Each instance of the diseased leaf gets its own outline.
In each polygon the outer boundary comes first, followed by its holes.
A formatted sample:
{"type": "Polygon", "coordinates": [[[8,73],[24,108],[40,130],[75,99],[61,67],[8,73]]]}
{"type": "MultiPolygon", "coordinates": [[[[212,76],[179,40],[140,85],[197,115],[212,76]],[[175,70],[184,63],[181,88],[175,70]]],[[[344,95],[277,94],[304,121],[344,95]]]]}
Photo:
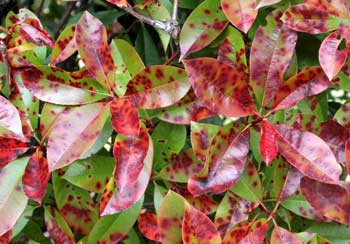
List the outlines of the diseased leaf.
{"type": "Polygon", "coordinates": [[[280,124],[281,125],[274,125],[279,136],[277,142],[279,152],[286,160],[304,174],[314,179],[325,183],[334,184],[338,184],[341,169],[328,145],[320,138],[309,132],[307,132],[284,125],[280,124]]]}
{"type": "Polygon", "coordinates": [[[281,227],[277,226],[275,226],[271,236],[271,241],[272,243],[281,244],[301,244],[303,243],[297,236],[281,227]]]}
{"type": "Polygon", "coordinates": [[[257,7],[257,9],[267,6],[275,4],[281,2],[281,0],[258,0],[257,3],[256,9],[257,7]]]}
{"type": "Polygon", "coordinates": [[[247,33],[250,28],[252,25],[258,13],[258,10],[256,4],[256,0],[236,0],[232,1],[228,0],[221,0],[221,5],[224,12],[227,17],[234,26],[245,33],[247,33]]]}
{"type": "Polygon", "coordinates": [[[20,37],[23,41],[27,42],[32,43],[38,46],[44,46],[53,47],[54,43],[54,42],[52,38],[47,31],[43,29],[40,23],[37,19],[28,18],[20,22],[15,26],[14,25],[16,32],[20,33],[20,37]]]}
{"type": "Polygon", "coordinates": [[[74,35],[76,26],[74,25],[69,25],[63,30],[57,39],[55,43],[52,51],[50,63],[53,65],[57,65],[56,64],[66,60],[68,58],[77,50],[77,46],[74,35]]]}
{"type": "Polygon", "coordinates": [[[303,174],[295,168],[294,167],[290,167],[288,171],[287,175],[283,184],[282,187],[281,191],[279,195],[279,200],[282,201],[286,200],[288,198],[292,195],[298,190],[299,190],[300,184],[301,179],[303,178],[303,174]]]}
{"type": "Polygon", "coordinates": [[[199,243],[206,242],[214,244],[220,244],[221,240],[220,236],[215,226],[207,216],[200,211],[197,210],[188,204],[186,204],[183,219],[182,225],[182,229],[183,243],[188,244],[195,242],[199,243]]]}
{"type": "Polygon", "coordinates": [[[128,83],[126,95],[128,96],[137,108],[150,109],[165,107],[175,104],[177,102],[186,95],[190,88],[186,75],[183,69],[170,66],[160,65],[154,65],[146,68],[140,72],[128,83]]]}
{"type": "Polygon", "coordinates": [[[85,153],[93,144],[96,140],[108,116],[107,103],[95,103],[73,108],[68,108],[60,114],[56,120],[48,139],[47,156],[50,172],[54,170],[68,165],[85,153]]]}
{"type": "Polygon", "coordinates": [[[274,99],[274,97],[282,84],[284,72],[286,71],[293,55],[297,40],[297,33],[287,27],[284,23],[279,20],[282,15],[282,11],[278,9],[269,14],[266,19],[268,25],[259,27],[255,34],[250,53],[250,78],[252,87],[258,104],[264,106],[274,99]]]}
{"type": "Polygon", "coordinates": [[[24,191],[28,198],[33,200],[41,204],[44,196],[46,192],[46,189],[50,176],[47,159],[43,156],[44,152],[38,149],[30,158],[25,170],[22,180],[24,191]]]}
{"type": "Polygon", "coordinates": [[[29,145],[25,142],[14,139],[2,137],[0,137],[0,167],[3,167],[24,153],[29,149],[29,145]]]}
{"type": "Polygon", "coordinates": [[[274,127],[271,123],[266,120],[263,120],[261,124],[261,129],[260,148],[260,152],[262,156],[263,159],[267,165],[274,160],[278,154],[277,145],[277,141],[278,135],[274,127]]]}
{"type": "Polygon", "coordinates": [[[198,58],[184,61],[185,68],[189,77],[189,81],[193,88],[196,95],[206,107],[215,113],[231,117],[241,117],[253,114],[254,112],[254,107],[252,99],[249,94],[248,87],[248,78],[246,74],[221,61],[211,58],[198,58]]]}
{"type": "Polygon", "coordinates": [[[10,242],[12,238],[12,230],[10,230],[4,234],[0,236],[0,243],[2,244],[6,244],[10,243],[10,242]]]}
{"type": "Polygon", "coordinates": [[[40,122],[40,131],[42,136],[47,135],[48,135],[53,127],[55,121],[58,117],[65,109],[65,107],[63,106],[47,103],[45,103],[41,111],[40,122]]]}
{"type": "Polygon", "coordinates": [[[273,102],[272,111],[283,109],[287,109],[295,106],[298,102],[307,97],[315,95],[321,93],[329,87],[330,83],[327,77],[324,73],[321,67],[315,66],[311,67],[308,67],[304,69],[296,75],[290,78],[285,82],[283,84],[278,91],[273,102]]]}
{"type": "Polygon", "coordinates": [[[180,60],[183,59],[190,54],[200,50],[205,47],[209,44],[223,31],[226,26],[228,22],[221,8],[220,4],[220,0],[206,0],[194,9],[186,20],[182,28],[180,35],[180,47],[181,53],[180,60]]]}
{"type": "Polygon", "coordinates": [[[342,105],[341,105],[337,112],[335,113],[334,118],[338,123],[349,129],[350,127],[350,103],[346,103],[342,105]]]}
{"type": "Polygon", "coordinates": [[[305,176],[301,181],[301,191],[305,198],[317,211],[321,213],[328,218],[342,224],[350,224],[350,194],[347,190],[342,187],[338,185],[332,185],[319,182],[311,179],[305,176]]]}
{"type": "Polygon", "coordinates": [[[20,117],[18,112],[15,106],[8,101],[7,99],[2,96],[0,96],[0,134],[2,137],[18,139],[23,139],[24,136],[22,130],[22,126],[20,117]]]}
{"type": "Polygon", "coordinates": [[[158,242],[162,242],[162,238],[159,232],[158,227],[158,223],[157,216],[154,214],[145,210],[142,210],[138,219],[138,228],[140,231],[147,239],[152,240],[158,242]]]}
{"type": "Polygon", "coordinates": [[[118,6],[119,7],[124,7],[128,6],[128,1],[126,0],[106,0],[109,2],[118,6]]]}
{"type": "Polygon", "coordinates": [[[75,37],[76,42],[79,53],[87,68],[94,78],[110,91],[114,89],[116,85],[115,80],[115,75],[116,69],[111,55],[111,51],[109,46],[107,42],[107,33],[105,28],[102,23],[96,18],[88,12],[86,11],[83,15],[79,21],[76,26],[75,37]]]}

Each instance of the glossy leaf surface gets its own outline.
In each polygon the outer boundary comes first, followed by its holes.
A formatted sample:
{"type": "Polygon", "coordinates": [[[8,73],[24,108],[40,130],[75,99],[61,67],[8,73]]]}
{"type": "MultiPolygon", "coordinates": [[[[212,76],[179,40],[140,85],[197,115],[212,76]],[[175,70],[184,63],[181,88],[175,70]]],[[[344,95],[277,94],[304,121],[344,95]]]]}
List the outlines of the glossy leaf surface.
{"type": "Polygon", "coordinates": [[[261,124],[261,129],[260,148],[260,152],[262,157],[264,161],[268,164],[278,155],[277,142],[276,144],[278,135],[275,130],[274,126],[270,123],[268,121],[264,120],[261,124]]]}
{"type": "Polygon", "coordinates": [[[273,231],[271,237],[271,242],[278,244],[298,244],[302,244],[302,242],[297,236],[281,227],[277,226],[276,226],[273,231]]]}
{"type": "Polygon", "coordinates": [[[24,137],[23,135],[21,121],[19,114],[15,106],[8,101],[7,99],[2,96],[0,96],[0,135],[3,137],[18,139],[20,139],[24,137]]]}

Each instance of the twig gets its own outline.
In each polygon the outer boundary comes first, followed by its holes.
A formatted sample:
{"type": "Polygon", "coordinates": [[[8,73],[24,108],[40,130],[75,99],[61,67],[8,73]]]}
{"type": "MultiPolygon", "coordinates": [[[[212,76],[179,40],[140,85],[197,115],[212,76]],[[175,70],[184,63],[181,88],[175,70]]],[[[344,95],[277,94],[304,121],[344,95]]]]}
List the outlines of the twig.
{"type": "Polygon", "coordinates": [[[177,56],[179,56],[180,52],[179,50],[175,52],[164,64],[164,65],[168,65],[169,64],[176,59],[177,56]]]}
{"type": "Polygon", "coordinates": [[[5,67],[5,78],[7,82],[8,85],[10,85],[10,79],[11,75],[10,71],[11,72],[6,52],[7,48],[6,44],[2,41],[0,41],[0,50],[3,61],[3,63],[5,67]]]}
{"type": "Polygon", "coordinates": [[[74,2],[69,2],[68,7],[57,26],[54,32],[54,37],[57,38],[61,29],[65,25],[69,18],[72,12],[76,5],[76,3],[74,2]]]}
{"type": "Polygon", "coordinates": [[[41,13],[44,5],[45,0],[41,0],[41,2],[36,12],[37,17],[40,18],[41,13]]]}
{"type": "Polygon", "coordinates": [[[179,0],[174,0],[173,7],[172,20],[174,24],[176,23],[177,25],[177,18],[178,8],[178,4],[179,0]]]}

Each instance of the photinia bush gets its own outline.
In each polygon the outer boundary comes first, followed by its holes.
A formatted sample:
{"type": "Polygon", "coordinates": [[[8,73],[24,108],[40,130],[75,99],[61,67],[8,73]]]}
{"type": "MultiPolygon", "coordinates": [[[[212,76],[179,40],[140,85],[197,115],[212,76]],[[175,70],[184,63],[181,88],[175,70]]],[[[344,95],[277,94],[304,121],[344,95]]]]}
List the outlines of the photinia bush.
{"type": "Polygon", "coordinates": [[[0,29],[0,243],[81,243],[94,244],[123,243],[127,244],[148,243],[250,244],[267,243],[277,244],[328,243],[344,244],[350,242],[350,104],[348,100],[350,64],[348,57],[350,49],[350,0],[204,0],[188,1],[152,0],[144,1],[108,0],[81,12],[69,8],[60,24],[65,26],[56,39],[33,12],[23,8],[17,13],[9,11],[0,29]]]}

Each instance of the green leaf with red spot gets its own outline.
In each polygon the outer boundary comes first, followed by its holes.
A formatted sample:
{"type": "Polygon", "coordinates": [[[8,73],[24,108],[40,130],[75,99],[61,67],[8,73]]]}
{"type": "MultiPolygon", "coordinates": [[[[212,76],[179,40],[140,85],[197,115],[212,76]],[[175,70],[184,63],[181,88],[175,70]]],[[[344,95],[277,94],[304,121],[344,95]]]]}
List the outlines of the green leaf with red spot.
{"type": "Polygon", "coordinates": [[[74,35],[76,26],[74,25],[69,25],[63,30],[57,39],[54,45],[51,55],[50,64],[55,65],[60,62],[64,61],[68,58],[76,51],[77,51],[77,46],[74,35]]]}
{"type": "Polygon", "coordinates": [[[336,222],[346,225],[350,223],[350,194],[347,190],[342,187],[338,185],[331,185],[316,181],[305,176],[301,181],[301,191],[305,198],[310,204],[313,207],[319,212],[328,218],[336,222]]]}
{"type": "Polygon", "coordinates": [[[205,106],[212,111],[218,114],[230,117],[241,117],[253,114],[255,110],[252,99],[249,94],[248,81],[248,75],[223,62],[212,58],[198,58],[184,61],[185,68],[189,77],[189,81],[193,88],[196,95],[205,106]]]}
{"type": "Polygon", "coordinates": [[[342,105],[341,105],[337,112],[335,113],[334,118],[337,122],[347,128],[350,128],[350,103],[346,103],[342,105]]]}
{"type": "Polygon", "coordinates": [[[124,135],[133,136],[138,137],[140,130],[140,122],[137,109],[129,98],[114,98],[110,105],[110,110],[112,117],[112,125],[115,131],[124,135]]]}
{"type": "Polygon", "coordinates": [[[54,171],[52,179],[53,183],[53,189],[55,197],[57,207],[65,220],[70,227],[75,231],[85,235],[89,234],[92,228],[96,222],[98,218],[98,214],[97,207],[90,195],[89,192],[73,185],[59,176],[62,172],[58,171],[54,171]]]}
{"type": "Polygon", "coordinates": [[[282,244],[292,244],[290,243],[297,244],[301,244],[303,243],[296,235],[289,231],[281,227],[277,226],[275,226],[271,236],[271,243],[282,244]]]}
{"type": "Polygon", "coordinates": [[[35,50],[29,49],[31,50],[28,50],[22,46],[17,46],[7,50],[7,55],[8,61],[11,66],[12,67],[17,68],[21,68],[30,67],[34,65],[41,65],[42,63],[38,56],[36,55],[35,50]]]}
{"type": "Polygon", "coordinates": [[[263,159],[267,165],[275,159],[278,154],[277,145],[277,139],[278,135],[275,130],[273,125],[269,122],[267,120],[263,120],[261,124],[261,128],[260,147],[260,152],[263,159]]]}
{"type": "Polygon", "coordinates": [[[324,73],[321,67],[315,66],[311,67],[308,67],[304,69],[296,75],[290,78],[281,86],[276,95],[273,102],[272,111],[291,108],[304,98],[318,94],[324,91],[329,87],[330,83],[327,77],[324,73]]]}
{"type": "Polygon", "coordinates": [[[191,143],[193,150],[195,154],[199,160],[205,162],[207,158],[210,148],[213,139],[217,133],[220,129],[220,127],[211,124],[207,124],[192,122],[191,125],[191,143]]]}
{"type": "Polygon", "coordinates": [[[190,204],[185,204],[185,209],[182,224],[182,235],[184,244],[198,243],[202,243],[221,244],[221,238],[215,226],[209,218],[204,214],[200,211],[194,208],[190,204]]]}
{"type": "Polygon", "coordinates": [[[45,103],[41,111],[40,122],[40,131],[42,136],[47,135],[48,135],[53,127],[54,124],[56,120],[59,116],[66,108],[66,107],[54,104],[46,103],[45,103]]]}
{"type": "Polygon", "coordinates": [[[151,174],[153,161],[153,144],[147,132],[147,128],[142,128],[139,137],[135,138],[118,135],[116,139],[116,142],[114,150],[114,154],[117,161],[117,169],[122,169],[126,164],[129,168],[133,163],[138,169],[128,168],[127,170],[120,172],[116,172],[117,175],[122,174],[115,178],[122,183],[122,188],[115,184],[115,180],[110,179],[101,198],[100,209],[101,215],[105,215],[118,213],[130,207],[141,199],[148,185],[151,174]],[[128,172],[135,174],[130,182],[134,182],[131,185],[126,182],[123,182],[125,174],[128,172]],[[123,150],[127,155],[121,155],[123,150]],[[139,166],[142,166],[141,171],[139,171],[139,166]],[[129,142],[130,146],[127,146],[129,142]]]}
{"type": "Polygon", "coordinates": [[[266,236],[269,225],[268,222],[267,223],[265,219],[260,219],[253,222],[248,222],[239,226],[236,227],[229,232],[223,241],[222,244],[229,244],[233,243],[242,244],[258,244],[262,243],[266,236]]]}
{"type": "Polygon", "coordinates": [[[128,83],[126,95],[129,97],[137,108],[152,109],[173,105],[186,95],[190,88],[190,84],[189,84],[184,70],[176,67],[161,65],[154,65],[146,68],[140,72],[128,83]]]}
{"type": "Polygon", "coordinates": [[[325,183],[336,184],[339,182],[339,177],[341,173],[341,169],[336,160],[336,159],[328,145],[320,138],[314,134],[297,129],[282,124],[280,125],[275,125],[276,132],[278,133],[278,139],[277,143],[280,154],[291,164],[304,174],[314,179],[325,183]]]}
{"type": "Polygon", "coordinates": [[[94,78],[110,91],[114,89],[116,85],[115,80],[115,75],[116,69],[111,55],[111,51],[109,46],[107,42],[107,33],[105,28],[102,23],[96,18],[88,12],[86,11],[76,25],[75,38],[77,46],[79,53],[87,68],[94,78]]]}
{"type": "Polygon", "coordinates": [[[46,192],[46,189],[50,176],[47,159],[44,156],[44,152],[38,149],[30,158],[25,170],[22,180],[24,191],[28,197],[28,198],[33,200],[41,204],[44,196],[46,192]]]}
{"type": "Polygon", "coordinates": [[[76,243],[74,237],[74,236],[70,228],[60,213],[52,206],[48,207],[45,207],[45,223],[46,227],[51,239],[56,243],[74,244],[76,243]]]}
{"type": "Polygon", "coordinates": [[[293,55],[297,40],[297,36],[296,32],[288,28],[284,23],[279,20],[282,14],[281,10],[277,9],[269,14],[266,19],[268,25],[264,26],[260,26],[257,30],[252,45],[250,53],[250,71],[251,69],[250,78],[252,87],[258,104],[264,106],[272,101],[282,83],[284,73],[288,67],[293,55]]]}
{"type": "Polygon", "coordinates": [[[142,210],[139,216],[138,221],[138,228],[140,231],[147,239],[152,240],[158,242],[162,242],[162,239],[158,229],[158,220],[156,215],[150,212],[145,211],[147,210],[142,210]]]}
{"type": "Polygon", "coordinates": [[[198,51],[202,49],[208,45],[223,31],[227,24],[227,20],[221,8],[220,4],[220,0],[206,0],[195,8],[188,17],[185,22],[182,28],[180,35],[180,45],[181,55],[180,59],[182,59],[194,52],[198,51]]]}
{"type": "Polygon", "coordinates": [[[19,113],[15,106],[2,96],[0,96],[0,136],[8,138],[21,139],[23,139],[24,135],[23,134],[21,121],[19,113]]]}
{"type": "Polygon", "coordinates": [[[346,27],[342,28],[337,30],[326,37],[323,41],[320,47],[319,52],[319,61],[322,68],[326,74],[329,80],[333,79],[343,67],[347,59],[348,55],[348,49],[343,50],[339,50],[341,44],[345,39],[350,41],[350,29],[346,27]]]}
{"type": "Polygon", "coordinates": [[[220,130],[213,139],[211,144],[206,162],[206,168],[196,176],[191,177],[188,182],[188,190],[194,195],[203,195],[209,193],[219,194],[231,188],[239,179],[243,172],[249,150],[249,130],[244,129],[241,131],[233,126],[236,124],[230,124],[220,130]]]}
{"type": "Polygon", "coordinates": [[[88,236],[87,244],[91,244],[116,243],[118,243],[126,238],[136,221],[139,215],[143,202],[143,198],[142,198],[128,209],[118,214],[103,216],[97,221],[93,228],[88,236]]]}
{"type": "Polygon", "coordinates": [[[175,192],[169,191],[163,200],[158,214],[158,227],[163,243],[180,244],[182,243],[182,220],[184,215],[185,205],[185,199],[181,196],[175,192]]]}
{"type": "Polygon", "coordinates": [[[340,25],[348,23],[347,16],[345,16],[338,10],[327,0],[315,1],[316,0],[311,0],[297,5],[293,5],[287,9],[281,19],[288,27],[297,31],[310,33],[311,34],[316,34],[328,32],[337,29],[340,25]]]}
{"type": "Polygon", "coordinates": [[[0,137],[0,167],[3,167],[18,157],[23,154],[29,149],[29,145],[25,142],[10,138],[0,137]]]}
{"type": "Polygon", "coordinates": [[[97,155],[81,160],[77,160],[66,169],[64,174],[62,178],[68,181],[72,184],[87,190],[94,192],[102,193],[104,188],[112,174],[114,167],[115,163],[113,158],[105,156],[97,155]]]}
{"type": "Polygon", "coordinates": [[[250,208],[250,203],[247,201],[239,197],[230,191],[228,191],[225,195],[220,204],[216,212],[215,219],[214,223],[220,234],[222,238],[225,238],[226,234],[237,224],[243,221],[248,220],[248,216],[250,208]]]}
{"type": "Polygon", "coordinates": [[[28,161],[28,157],[25,157],[12,162],[6,166],[1,169],[0,174],[0,215],[1,219],[0,224],[0,236],[4,235],[7,232],[13,227],[26,207],[28,199],[25,194],[22,187],[21,182],[21,178],[22,176],[28,161]]]}
{"type": "Polygon", "coordinates": [[[50,172],[54,170],[65,166],[80,158],[94,143],[98,137],[104,125],[109,113],[108,108],[106,103],[95,103],[73,108],[68,108],[59,115],[54,124],[52,130],[48,139],[47,154],[50,172]]]}
{"type": "Polygon", "coordinates": [[[98,101],[109,96],[108,92],[106,90],[93,80],[89,78],[76,79],[69,73],[58,68],[46,66],[37,66],[25,70],[21,72],[22,79],[25,86],[31,93],[42,101],[63,105],[77,105],[90,103],[98,101]]]}

